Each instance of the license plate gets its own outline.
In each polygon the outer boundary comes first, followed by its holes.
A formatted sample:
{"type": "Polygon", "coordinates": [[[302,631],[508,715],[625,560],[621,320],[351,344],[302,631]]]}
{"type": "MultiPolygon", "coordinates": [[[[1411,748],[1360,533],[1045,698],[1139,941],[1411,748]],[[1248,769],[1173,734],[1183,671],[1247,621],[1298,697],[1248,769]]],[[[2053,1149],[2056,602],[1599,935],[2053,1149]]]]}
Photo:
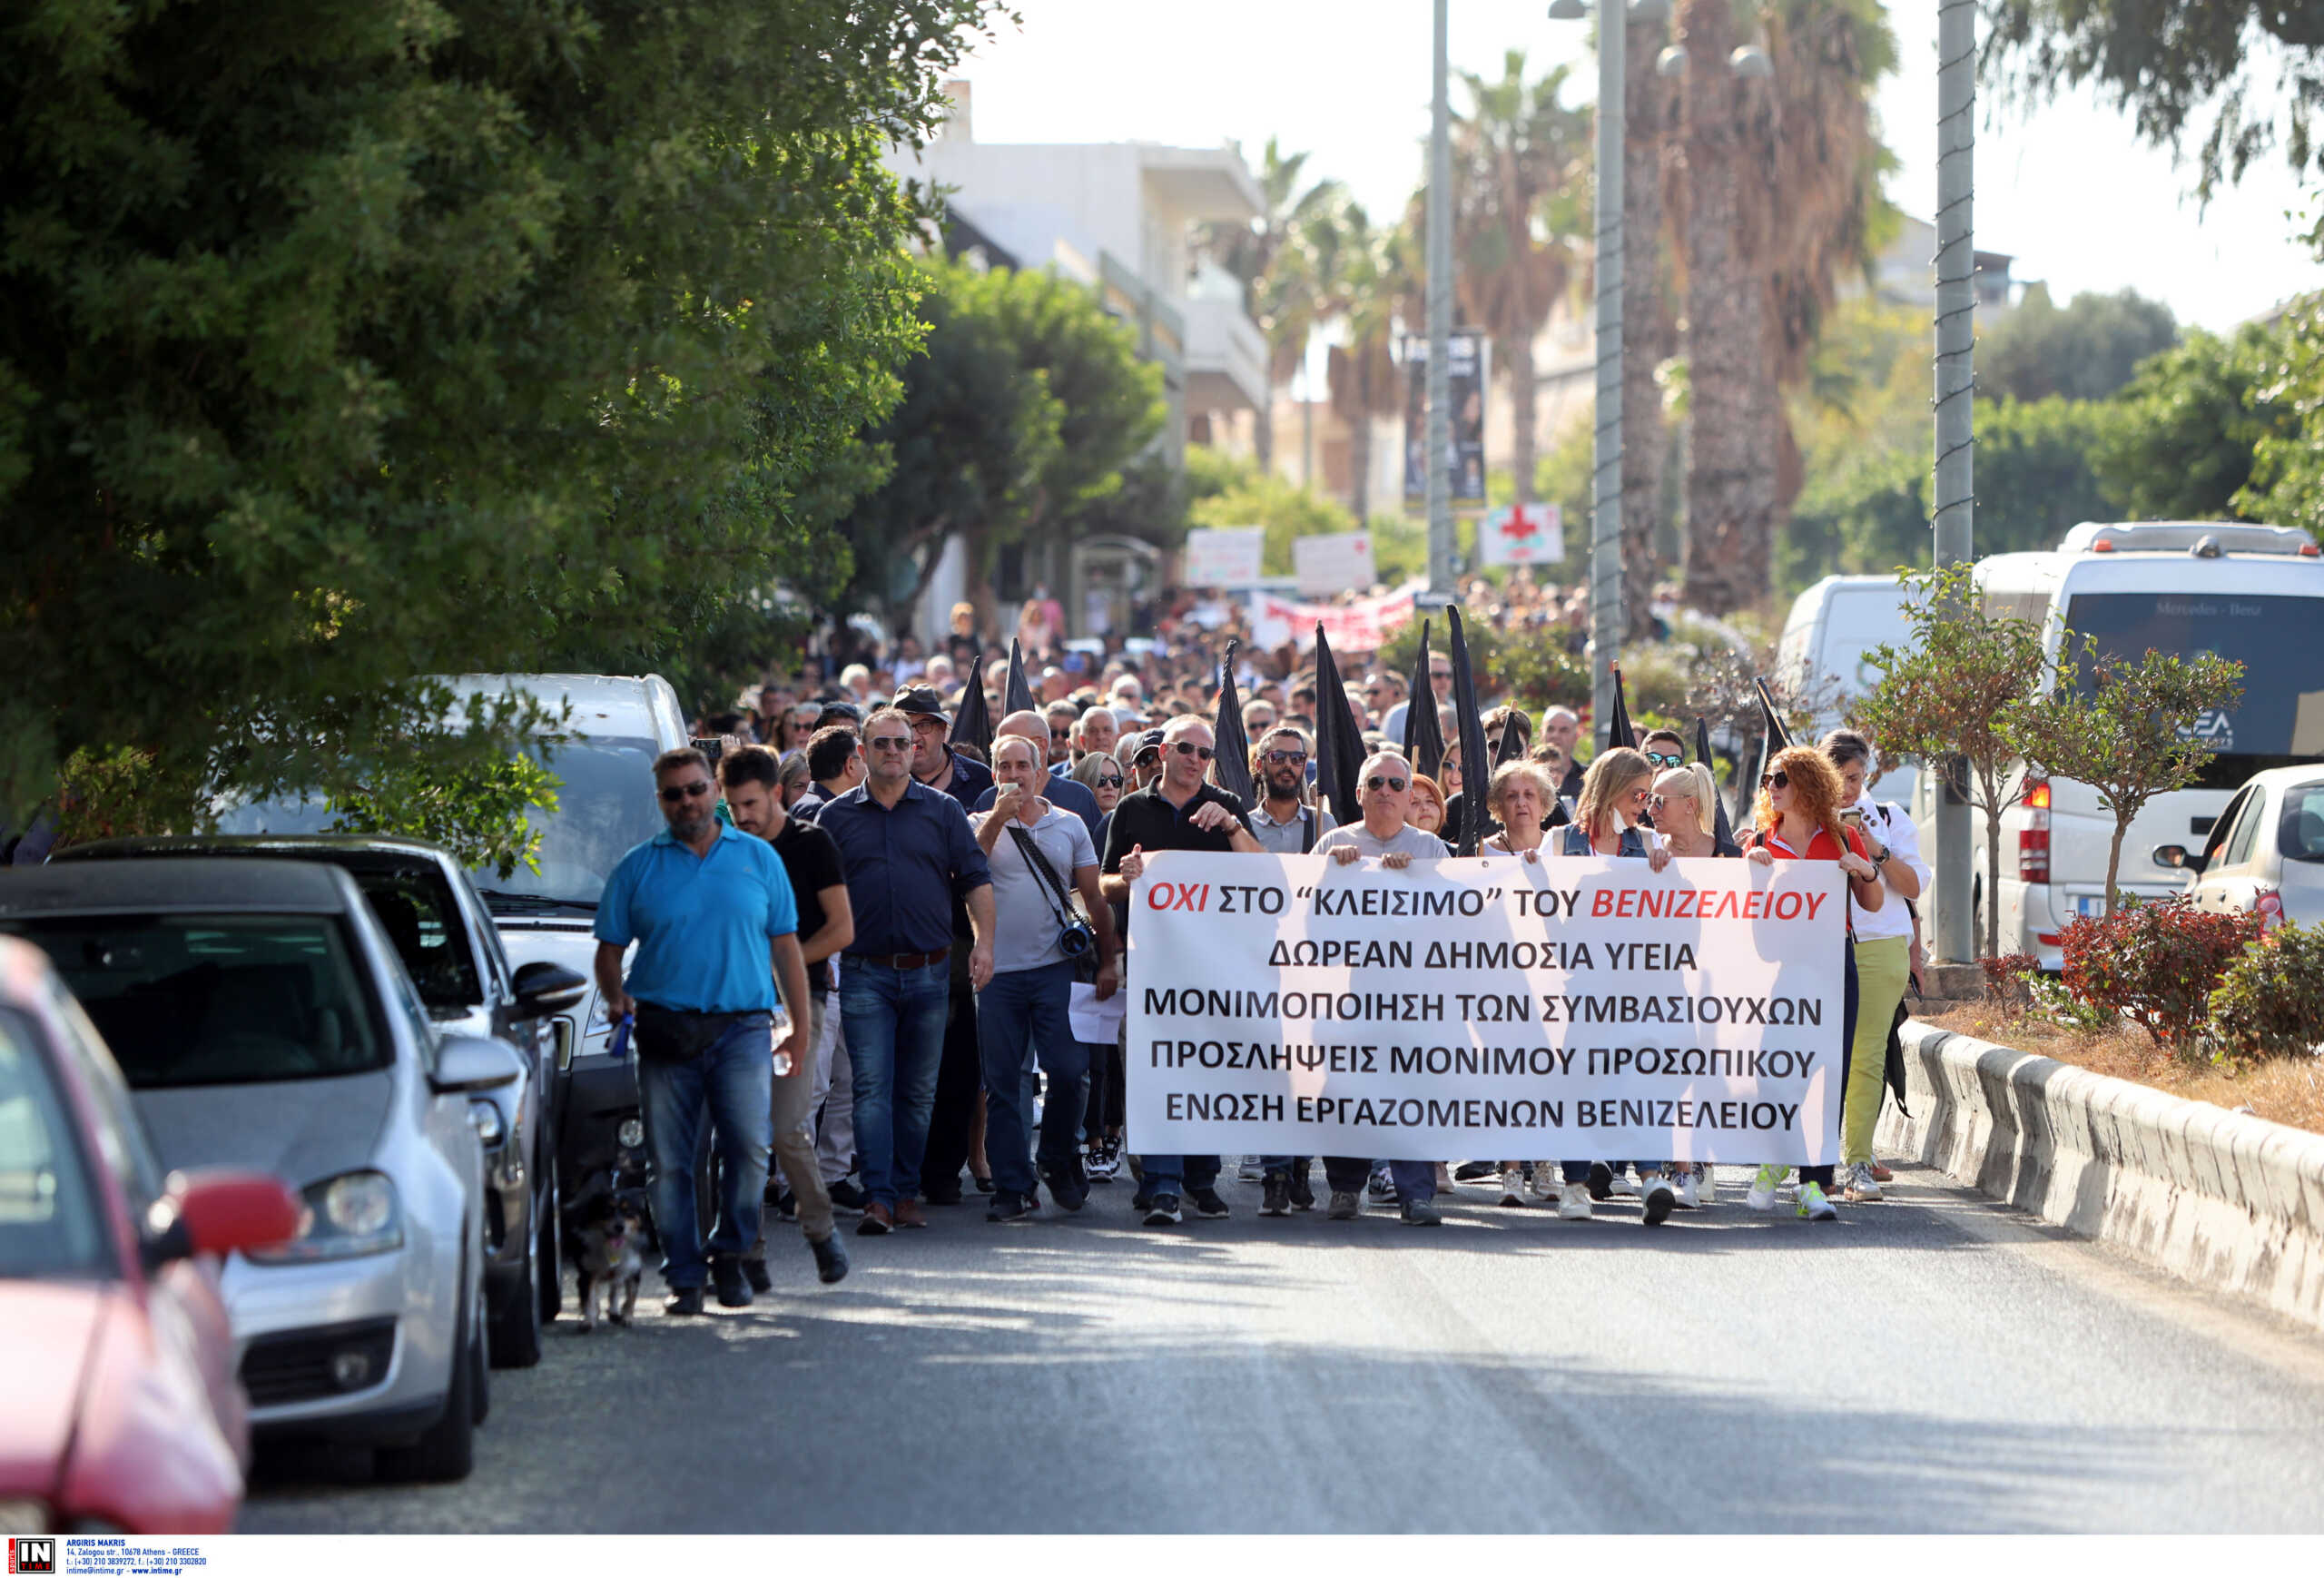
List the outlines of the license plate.
{"type": "Polygon", "coordinates": [[[2103,893],[2092,895],[2077,895],[2074,902],[2076,915],[2083,917],[2094,917],[2102,915],[2105,908],[2105,899],[2103,893]]]}

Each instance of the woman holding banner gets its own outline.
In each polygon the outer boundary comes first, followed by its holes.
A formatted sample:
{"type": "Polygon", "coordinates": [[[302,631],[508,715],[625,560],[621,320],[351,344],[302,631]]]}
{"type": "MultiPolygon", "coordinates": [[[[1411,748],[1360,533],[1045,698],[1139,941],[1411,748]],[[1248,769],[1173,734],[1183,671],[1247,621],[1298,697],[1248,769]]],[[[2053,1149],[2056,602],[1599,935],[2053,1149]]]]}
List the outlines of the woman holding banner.
{"type": "MultiPolygon", "coordinates": [[[[1655,780],[1648,805],[1656,827],[1673,856],[1679,859],[1740,858],[1744,852],[1734,841],[1719,836],[1716,783],[1708,765],[1699,762],[1664,769],[1655,780]]],[[[1679,1207],[1693,1209],[1716,1198],[1716,1183],[1709,1165],[1699,1162],[1681,1171],[1677,1183],[1679,1207]]]]}
{"type": "MultiPolygon", "coordinates": [[[[1839,814],[1844,791],[1840,774],[1818,749],[1796,745],[1775,754],[1763,778],[1755,810],[1756,832],[1748,839],[1748,858],[1764,863],[1778,858],[1836,861],[1848,875],[1849,928],[1845,960],[1842,1093],[1847,1084],[1847,1050],[1853,1043],[1859,1010],[1853,919],[1855,911],[1876,912],[1883,908],[1884,888],[1879,869],[1867,853],[1860,833],[1843,823],[1839,814]]],[[[1797,1214],[1810,1220],[1833,1220],[1839,1215],[1827,1195],[1835,1181],[1835,1167],[1829,1164],[1802,1169],[1797,1214]]],[[[1748,1194],[1747,1204],[1754,1210],[1770,1210],[1789,1168],[1779,1163],[1761,1166],[1748,1194]]],[[[1841,1103],[1833,1103],[1836,1127],[1841,1103]]]]}
{"type": "MultiPolygon", "coordinates": [[[[1498,822],[1502,830],[1480,844],[1482,857],[1511,856],[1531,864],[1540,863],[1545,836],[1544,822],[1556,790],[1549,772],[1532,761],[1512,761],[1495,770],[1487,796],[1487,810],[1498,822]]],[[[1504,1160],[1500,1163],[1501,1206],[1522,1208],[1525,1162],[1504,1160]]],[[[1562,1194],[1550,1161],[1532,1162],[1535,1192],[1548,1204],[1560,1205],[1562,1194]]]]}
{"type": "Polygon", "coordinates": [[[1837,729],[1825,736],[1818,747],[1834,764],[1841,777],[1840,818],[1863,834],[1889,900],[1880,910],[1856,918],[1853,951],[1859,979],[1860,999],[1844,1108],[1841,1184],[1850,1203],[1877,1201],[1883,1197],[1872,1159],[1873,1135],[1884,1099],[1887,1039],[1909,980],[1914,904],[1934,875],[1919,856],[1917,831],[1901,804],[1874,801],[1864,793],[1866,779],[1878,772],[1876,752],[1863,734],[1837,729]]]}
{"type": "MultiPolygon", "coordinates": [[[[1617,747],[1600,753],[1586,773],[1573,823],[1559,831],[1548,846],[1551,854],[1568,857],[1597,855],[1645,859],[1658,873],[1669,864],[1672,854],[1656,831],[1637,824],[1650,797],[1654,770],[1645,755],[1633,748],[1617,747]]],[[[1616,1178],[1627,1162],[1567,1160],[1561,1164],[1565,1185],[1559,1208],[1560,1219],[1580,1220],[1590,1218],[1593,1201],[1610,1197],[1616,1178]]],[[[1639,1169],[1646,1226],[1660,1226],[1679,1199],[1662,1162],[1640,1162],[1639,1169]]]]}

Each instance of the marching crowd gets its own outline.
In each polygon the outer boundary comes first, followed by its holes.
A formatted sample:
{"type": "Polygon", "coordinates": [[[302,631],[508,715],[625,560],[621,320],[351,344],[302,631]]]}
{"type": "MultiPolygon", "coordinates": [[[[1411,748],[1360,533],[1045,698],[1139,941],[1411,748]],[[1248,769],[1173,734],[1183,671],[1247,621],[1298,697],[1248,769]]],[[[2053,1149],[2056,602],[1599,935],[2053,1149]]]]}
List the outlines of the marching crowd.
{"type": "MultiPolygon", "coordinates": [[[[1295,674],[1253,673],[1240,716],[1250,743],[1251,804],[1218,786],[1210,648],[1196,642],[1087,671],[1039,665],[1033,705],[1001,716],[985,754],[953,739],[955,711],[1007,672],[978,673],[977,650],[907,651],[881,674],[856,665],[828,692],[770,684],[748,708],[704,724],[730,741],[720,753],[678,748],[654,764],[665,831],[628,853],[611,875],[596,919],[598,983],[614,1015],[631,1019],[656,1221],[673,1314],[744,1305],[770,1286],[762,1222],[795,1219],[827,1283],[847,1275],[840,1214],[867,1236],[925,1227],[928,1208],[960,1203],[965,1172],[995,1223],[1084,1205],[1092,1184],[1130,1170],[1146,1226],[1227,1216],[1217,1156],[1124,1156],[1124,1047],[1078,1039],[1068,1009],[1078,982],[1100,1002],[1122,990],[1129,893],[1149,856],[1166,851],[1306,853],[1394,867],[1447,856],[1473,815],[1482,856],[1530,862],[1581,856],[1837,861],[1849,878],[1844,1094],[1838,1168],[1759,1168],[1745,1203],[1768,1211],[1786,1194],[1809,1220],[1836,1217],[1834,1199],[1878,1200],[1884,1172],[1870,1155],[1888,1034],[1915,954],[1914,904],[1929,875],[1905,814],[1863,793],[1878,764],[1869,742],[1845,730],[1768,758],[1748,828],[1725,837],[1714,775],[1675,733],[1658,729],[1577,762],[1581,720],[1561,707],[1546,714],[1536,743],[1526,714],[1507,705],[1484,713],[1485,770],[1464,778],[1450,661],[1436,656],[1427,675],[1447,752],[1434,777],[1416,771],[1400,744],[1413,699],[1394,673],[1372,671],[1347,699],[1369,751],[1356,780],[1357,819],[1340,826],[1314,790],[1315,685],[1295,674]],[[704,1121],[721,1162],[715,1222],[697,1221],[693,1162],[704,1121]]],[[[1328,1217],[1355,1218],[1368,1198],[1416,1226],[1440,1222],[1436,1197],[1459,1183],[1482,1183],[1511,1208],[1536,1199],[1577,1220],[1613,1195],[1635,1195],[1649,1226],[1715,1198],[1708,1169],[1667,1162],[1479,1159],[1452,1163],[1324,1157],[1328,1217]]],[[[1313,1158],[1245,1158],[1266,1216],[1314,1208],[1313,1158]]]]}

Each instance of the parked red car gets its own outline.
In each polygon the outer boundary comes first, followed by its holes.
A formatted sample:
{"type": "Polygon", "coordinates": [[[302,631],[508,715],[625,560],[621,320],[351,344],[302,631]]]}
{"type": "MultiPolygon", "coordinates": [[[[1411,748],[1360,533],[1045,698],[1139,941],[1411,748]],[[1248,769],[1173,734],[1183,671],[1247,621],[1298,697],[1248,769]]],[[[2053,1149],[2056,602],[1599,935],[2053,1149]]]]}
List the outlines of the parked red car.
{"type": "Polygon", "coordinates": [[[278,1179],[224,1170],[161,1176],[113,1057],[38,948],[0,937],[0,1330],[7,1333],[8,1363],[0,1368],[0,1527],[10,1533],[208,1533],[231,1531],[241,1503],[249,1449],[246,1399],[233,1372],[233,1341],[217,1286],[218,1256],[289,1240],[299,1231],[299,1198],[278,1179]]]}

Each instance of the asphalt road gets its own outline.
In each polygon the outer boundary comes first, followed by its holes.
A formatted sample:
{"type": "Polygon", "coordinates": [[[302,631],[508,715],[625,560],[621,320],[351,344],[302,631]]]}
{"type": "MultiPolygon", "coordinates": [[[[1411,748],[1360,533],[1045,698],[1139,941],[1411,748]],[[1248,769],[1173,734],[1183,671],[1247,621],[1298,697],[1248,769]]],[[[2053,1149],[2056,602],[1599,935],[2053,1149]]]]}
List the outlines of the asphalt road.
{"type": "Polygon", "coordinates": [[[266,1457],[242,1523],[248,1532],[2324,1532],[2324,1338],[2144,1272],[2126,1260],[1918,1172],[1901,1169],[1890,1199],[1823,1225],[1746,1212],[1732,1179],[1718,1206],[1646,1231],[1631,1201],[1604,1206],[1590,1225],[1495,1208],[1474,1188],[1439,1229],[1408,1228],[1384,1213],[1353,1223],[1256,1218],[1257,1185],[1226,1183],[1235,1217],[1157,1233],[1134,1224],[1128,1179],[1098,1188],[1082,1214],[989,1226],[979,1204],[932,1211],[928,1231],[849,1241],[856,1270],[834,1290],[816,1285],[804,1245],[778,1238],[775,1292],[749,1310],[673,1322],[655,1312],[633,1329],[556,1327],[537,1369],[495,1373],[494,1407],[468,1483],[413,1490],[339,1478],[361,1465],[266,1457]]]}

